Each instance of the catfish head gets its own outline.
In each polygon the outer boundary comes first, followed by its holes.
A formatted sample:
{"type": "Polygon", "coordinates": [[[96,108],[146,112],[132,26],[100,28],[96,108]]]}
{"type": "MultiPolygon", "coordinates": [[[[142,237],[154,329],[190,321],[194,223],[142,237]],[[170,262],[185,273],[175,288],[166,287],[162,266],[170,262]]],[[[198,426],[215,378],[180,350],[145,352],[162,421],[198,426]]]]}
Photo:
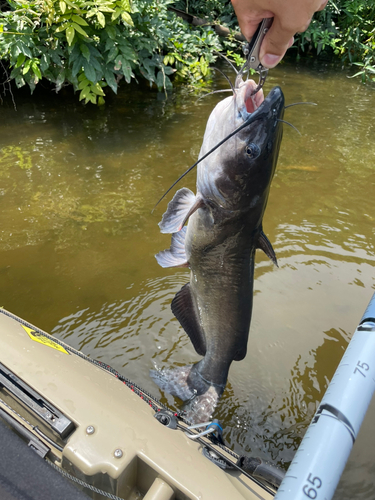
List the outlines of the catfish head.
{"type": "Polygon", "coordinates": [[[233,212],[245,212],[251,209],[252,214],[260,223],[266,206],[270,186],[276,166],[282,135],[282,121],[284,110],[284,97],[280,87],[274,87],[265,99],[261,90],[252,97],[252,92],[256,86],[255,81],[249,80],[241,85],[234,95],[221,101],[215,108],[209,117],[200,154],[201,158],[217,144],[238,129],[235,134],[200,163],[198,167],[197,182],[198,191],[207,204],[211,206],[214,213],[216,208],[233,212]]]}

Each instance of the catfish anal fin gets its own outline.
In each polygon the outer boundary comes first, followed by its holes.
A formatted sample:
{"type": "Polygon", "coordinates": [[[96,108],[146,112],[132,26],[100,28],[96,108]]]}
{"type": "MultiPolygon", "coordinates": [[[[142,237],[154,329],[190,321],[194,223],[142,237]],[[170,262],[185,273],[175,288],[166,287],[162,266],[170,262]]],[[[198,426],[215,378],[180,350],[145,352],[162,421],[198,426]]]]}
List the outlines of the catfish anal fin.
{"type": "Polygon", "coordinates": [[[263,231],[261,231],[258,240],[257,248],[258,248],[264,251],[265,253],[278,268],[278,266],[277,259],[273,248],[272,245],[263,231]]]}
{"type": "Polygon", "coordinates": [[[198,312],[191,294],[190,284],[188,283],[182,287],[182,289],[177,293],[172,301],[171,306],[172,311],[189,337],[196,351],[199,355],[204,356],[206,352],[206,346],[205,335],[200,323],[198,312]]]}

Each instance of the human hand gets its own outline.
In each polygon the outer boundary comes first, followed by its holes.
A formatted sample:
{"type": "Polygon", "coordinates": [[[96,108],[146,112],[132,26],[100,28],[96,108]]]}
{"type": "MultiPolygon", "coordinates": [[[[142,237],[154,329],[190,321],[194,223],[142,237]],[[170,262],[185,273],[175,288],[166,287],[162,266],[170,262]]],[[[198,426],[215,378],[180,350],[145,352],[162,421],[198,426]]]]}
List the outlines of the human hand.
{"type": "Polygon", "coordinates": [[[262,43],[259,54],[261,63],[268,68],[272,68],[276,66],[284,56],[287,49],[293,44],[295,32],[304,32],[308,27],[314,12],[323,10],[328,2],[328,0],[231,0],[242,32],[246,39],[250,40],[255,32],[260,22],[265,18],[274,17],[273,22],[262,43]]]}

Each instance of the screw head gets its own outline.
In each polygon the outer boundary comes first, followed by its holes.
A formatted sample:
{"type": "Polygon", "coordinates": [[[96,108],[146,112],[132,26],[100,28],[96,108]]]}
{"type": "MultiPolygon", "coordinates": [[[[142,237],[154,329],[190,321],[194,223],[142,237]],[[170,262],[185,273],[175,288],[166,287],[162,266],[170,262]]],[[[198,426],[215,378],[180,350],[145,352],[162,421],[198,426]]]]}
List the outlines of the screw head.
{"type": "Polygon", "coordinates": [[[114,452],[114,457],[117,458],[121,458],[123,455],[123,453],[121,449],[116,449],[114,452]]]}
{"type": "Polygon", "coordinates": [[[253,56],[251,56],[250,60],[251,62],[255,62],[255,57],[253,56]]]}
{"type": "Polygon", "coordinates": [[[95,428],[91,425],[86,428],[86,432],[88,435],[92,435],[95,431],[95,428]]]}

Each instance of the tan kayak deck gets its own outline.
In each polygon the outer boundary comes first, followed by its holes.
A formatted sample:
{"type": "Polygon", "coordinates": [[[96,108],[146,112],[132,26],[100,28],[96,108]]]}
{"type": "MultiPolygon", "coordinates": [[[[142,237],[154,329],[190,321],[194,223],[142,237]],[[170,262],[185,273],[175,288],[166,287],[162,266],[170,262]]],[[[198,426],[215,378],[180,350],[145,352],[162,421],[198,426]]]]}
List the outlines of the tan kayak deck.
{"type": "MultiPolygon", "coordinates": [[[[31,430],[37,425],[56,445],[44,441],[52,449],[46,457],[76,477],[126,500],[144,499],[149,500],[193,499],[200,500],[270,500],[273,496],[257,483],[238,471],[220,469],[203,455],[201,444],[190,439],[180,430],[174,430],[164,426],[154,416],[155,411],[128,387],[109,372],[87,361],[71,348],[64,349],[63,344],[54,342],[53,337],[43,333],[4,310],[0,310],[0,363],[26,383],[74,423],[74,429],[64,440],[44,424],[0,386],[0,409],[12,413],[9,407],[26,419],[20,422],[31,430]]],[[[93,498],[105,498],[94,493],[93,498]]]]}

